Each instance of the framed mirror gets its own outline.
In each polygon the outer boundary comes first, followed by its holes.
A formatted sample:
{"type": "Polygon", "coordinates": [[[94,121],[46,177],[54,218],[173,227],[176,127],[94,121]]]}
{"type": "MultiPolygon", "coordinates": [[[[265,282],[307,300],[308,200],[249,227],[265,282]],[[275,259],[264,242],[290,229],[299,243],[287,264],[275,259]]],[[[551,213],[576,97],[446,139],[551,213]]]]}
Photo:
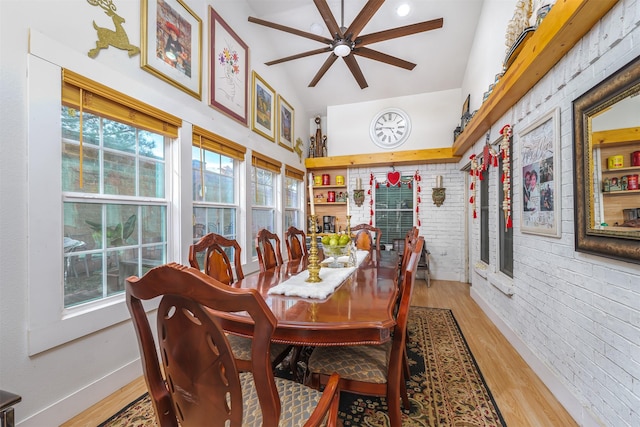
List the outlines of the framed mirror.
{"type": "Polygon", "coordinates": [[[640,56],[582,95],[573,102],[574,155],[575,250],[640,264],[640,186],[638,178],[640,172],[640,56]]]}

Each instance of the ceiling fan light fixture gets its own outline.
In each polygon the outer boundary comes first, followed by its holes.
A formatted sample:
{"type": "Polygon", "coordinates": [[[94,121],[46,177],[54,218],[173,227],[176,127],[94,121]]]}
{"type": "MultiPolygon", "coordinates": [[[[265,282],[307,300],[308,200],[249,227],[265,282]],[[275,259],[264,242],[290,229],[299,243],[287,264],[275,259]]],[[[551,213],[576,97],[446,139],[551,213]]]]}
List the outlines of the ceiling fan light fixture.
{"type": "Polygon", "coordinates": [[[344,40],[340,40],[334,44],[333,47],[333,52],[336,56],[343,57],[347,56],[350,54],[351,50],[351,45],[346,41],[344,40]]]}

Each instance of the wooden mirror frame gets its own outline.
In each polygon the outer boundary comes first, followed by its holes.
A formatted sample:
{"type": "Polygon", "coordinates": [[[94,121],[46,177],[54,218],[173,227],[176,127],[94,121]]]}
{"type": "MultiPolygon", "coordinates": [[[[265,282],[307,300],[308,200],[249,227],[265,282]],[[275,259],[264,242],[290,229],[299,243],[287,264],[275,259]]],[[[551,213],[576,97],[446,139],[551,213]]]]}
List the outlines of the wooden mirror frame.
{"type": "Polygon", "coordinates": [[[594,227],[594,191],[603,191],[599,188],[594,190],[594,160],[592,134],[591,130],[592,118],[633,94],[640,92],[640,56],[639,56],[575,100],[573,104],[574,148],[574,208],[575,230],[575,250],[578,251],[640,264],[640,228],[629,228],[629,232],[618,227],[614,230],[609,227],[594,227]]]}

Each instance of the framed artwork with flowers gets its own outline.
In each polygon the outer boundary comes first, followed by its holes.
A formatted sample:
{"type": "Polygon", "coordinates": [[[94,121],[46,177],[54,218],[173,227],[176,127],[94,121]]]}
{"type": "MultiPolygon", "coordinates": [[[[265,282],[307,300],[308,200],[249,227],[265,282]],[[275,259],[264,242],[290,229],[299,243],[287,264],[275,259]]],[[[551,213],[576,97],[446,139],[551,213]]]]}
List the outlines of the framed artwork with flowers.
{"type": "Polygon", "coordinates": [[[145,70],[198,99],[202,100],[202,21],[182,0],[142,0],[141,41],[141,67],[145,70]]]}
{"type": "Polygon", "coordinates": [[[209,28],[210,44],[209,84],[210,98],[209,102],[211,106],[246,126],[248,105],[247,101],[248,87],[248,72],[249,68],[248,59],[248,47],[210,5],[209,8],[210,24],[209,28]]]}

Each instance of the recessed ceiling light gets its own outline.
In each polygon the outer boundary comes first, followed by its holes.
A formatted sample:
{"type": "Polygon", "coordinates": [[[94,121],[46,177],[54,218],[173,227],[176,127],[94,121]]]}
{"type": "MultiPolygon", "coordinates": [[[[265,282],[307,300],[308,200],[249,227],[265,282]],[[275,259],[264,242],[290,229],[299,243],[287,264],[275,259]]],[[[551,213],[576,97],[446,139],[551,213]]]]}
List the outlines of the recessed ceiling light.
{"type": "Polygon", "coordinates": [[[323,32],[323,28],[319,23],[315,22],[311,24],[310,29],[313,34],[319,35],[323,32]]]}
{"type": "Polygon", "coordinates": [[[403,17],[408,15],[410,11],[410,5],[406,3],[402,3],[396,10],[396,12],[398,16],[403,17]]]}

